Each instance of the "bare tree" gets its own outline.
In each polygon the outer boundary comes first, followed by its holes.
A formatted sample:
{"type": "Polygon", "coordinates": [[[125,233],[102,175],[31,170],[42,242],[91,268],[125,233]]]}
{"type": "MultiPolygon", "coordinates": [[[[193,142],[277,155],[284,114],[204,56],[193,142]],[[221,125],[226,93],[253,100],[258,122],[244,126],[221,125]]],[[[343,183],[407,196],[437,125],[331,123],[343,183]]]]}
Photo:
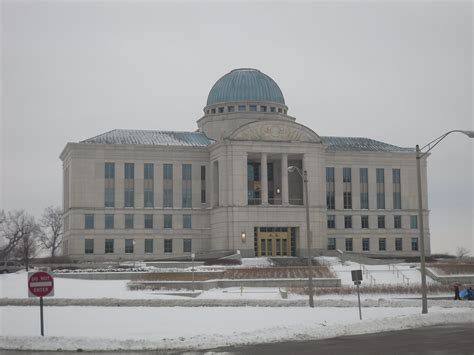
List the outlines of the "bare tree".
{"type": "Polygon", "coordinates": [[[466,248],[462,247],[458,247],[456,253],[457,258],[460,259],[464,258],[465,256],[469,255],[470,251],[466,248]]]}
{"type": "Polygon", "coordinates": [[[49,206],[45,210],[41,218],[40,222],[42,231],[39,238],[40,243],[43,247],[45,249],[51,250],[51,257],[56,257],[56,252],[59,248],[62,241],[63,235],[63,228],[62,211],[60,207],[49,206]]]}
{"type": "Polygon", "coordinates": [[[38,227],[34,220],[34,218],[23,210],[17,211],[10,211],[6,214],[2,211],[0,214],[0,239],[2,240],[3,244],[0,250],[0,259],[6,260],[15,249],[23,238],[27,238],[32,234],[38,232],[38,227]]]}
{"type": "Polygon", "coordinates": [[[26,267],[26,271],[30,270],[29,269],[29,263],[31,259],[35,257],[38,251],[39,242],[39,238],[41,234],[41,230],[39,225],[31,218],[31,222],[28,227],[28,231],[25,233],[16,246],[13,253],[17,259],[22,260],[26,267]]]}

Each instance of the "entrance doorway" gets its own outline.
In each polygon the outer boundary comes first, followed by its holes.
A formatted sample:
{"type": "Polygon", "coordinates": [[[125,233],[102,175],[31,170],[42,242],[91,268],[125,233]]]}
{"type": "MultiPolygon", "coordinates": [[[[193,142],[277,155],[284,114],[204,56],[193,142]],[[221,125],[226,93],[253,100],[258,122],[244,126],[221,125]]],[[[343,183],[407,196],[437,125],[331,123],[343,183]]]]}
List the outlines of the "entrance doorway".
{"type": "Polygon", "coordinates": [[[287,256],[291,255],[291,237],[290,228],[284,227],[263,227],[257,228],[256,243],[256,254],[258,257],[263,256],[287,256]]]}

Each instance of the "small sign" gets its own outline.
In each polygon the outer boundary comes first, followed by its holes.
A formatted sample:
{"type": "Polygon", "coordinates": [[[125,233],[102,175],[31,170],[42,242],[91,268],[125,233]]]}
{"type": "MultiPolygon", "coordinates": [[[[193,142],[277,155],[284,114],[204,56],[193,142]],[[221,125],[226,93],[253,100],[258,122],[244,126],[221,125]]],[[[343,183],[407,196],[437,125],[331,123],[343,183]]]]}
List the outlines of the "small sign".
{"type": "Polygon", "coordinates": [[[28,289],[29,297],[47,297],[54,296],[54,280],[52,274],[47,272],[41,271],[39,272],[30,272],[28,275],[28,289]]]}
{"type": "Polygon", "coordinates": [[[351,273],[352,277],[352,281],[354,282],[361,281],[363,280],[362,275],[362,270],[352,270],[351,273]]]}

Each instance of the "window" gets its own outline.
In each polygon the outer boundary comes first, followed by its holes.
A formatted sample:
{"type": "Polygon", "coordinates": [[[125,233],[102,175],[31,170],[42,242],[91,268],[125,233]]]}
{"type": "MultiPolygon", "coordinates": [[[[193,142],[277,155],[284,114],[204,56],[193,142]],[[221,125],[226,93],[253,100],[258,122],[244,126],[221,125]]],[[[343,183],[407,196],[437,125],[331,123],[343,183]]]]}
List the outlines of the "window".
{"type": "Polygon", "coordinates": [[[147,214],[145,215],[144,216],[144,225],[145,229],[153,229],[153,215],[151,214],[147,214]]]}
{"type": "Polygon", "coordinates": [[[224,111],[224,107],[219,107],[218,110],[219,113],[223,113],[224,111]]]}
{"type": "Polygon", "coordinates": [[[335,184],[334,167],[327,167],[326,170],[326,197],[327,209],[335,209],[335,184]]]}
{"type": "Polygon", "coordinates": [[[202,204],[206,203],[206,168],[205,166],[201,166],[201,202],[202,204]]]}
{"type": "Polygon", "coordinates": [[[125,217],[125,229],[133,229],[134,227],[134,215],[132,214],[126,214],[125,217]]]}
{"type": "Polygon", "coordinates": [[[154,164],[150,163],[145,163],[144,166],[144,207],[154,207],[154,164]]]}
{"type": "Polygon", "coordinates": [[[412,238],[411,241],[411,245],[412,251],[418,251],[418,238],[412,238]]]}
{"type": "Polygon", "coordinates": [[[216,109],[214,108],[212,109],[211,110],[211,114],[215,114],[216,113],[216,109]]]}
{"type": "Polygon", "coordinates": [[[172,215],[170,214],[165,214],[164,217],[164,228],[172,228],[172,215]]]}
{"type": "Polygon", "coordinates": [[[144,248],[145,248],[144,252],[147,254],[149,254],[153,253],[153,239],[145,239],[145,244],[144,248]]]}
{"type": "Polygon", "coordinates": [[[163,167],[163,207],[173,207],[173,165],[171,164],[164,164],[163,167]]]}
{"type": "Polygon", "coordinates": [[[351,181],[351,168],[343,168],[343,205],[344,209],[352,209],[352,202],[351,181]]]}
{"type": "Polygon", "coordinates": [[[124,197],[124,207],[134,207],[134,164],[132,163],[125,163],[125,176],[124,197]]]}
{"type": "Polygon", "coordinates": [[[344,225],[346,229],[352,228],[352,216],[344,216],[344,225]]]}
{"type": "Polygon", "coordinates": [[[281,113],[283,112],[282,108],[278,108],[278,112],[281,113]]]}
{"type": "Polygon", "coordinates": [[[114,253],[114,240],[112,239],[105,239],[105,253],[114,253]]]}
{"type": "Polygon", "coordinates": [[[403,245],[402,243],[403,239],[401,238],[396,238],[395,241],[395,247],[396,251],[402,251],[403,249],[403,245]]]}
{"type": "Polygon", "coordinates": [[[115,163],[105,163],[104,170],[104,207],[115,207],[115,163]]]}
{"type": "Polygon", "coordinates": [[[379,251],[385,251],[386,249],[386,238],[379,238],[379,251]]]}
{"type": "Polygon", "coordinates": [[[132,239],[125,239],[125,253],[133,253],[134,251],[134,240],[132,239]]]}
{"type": "Polygon", "coordinates": [[[182,167],[182,207],[185,208],[191,208],[192,206],[192,165],[190,164],[183,164],[182,167]]]}
{"type": "Polygon", "coordinates": [[[92,214],[85,214],[85,224],[84,228],[87,229],[94,229],[94,215],[92,214]]]}
{"type": "Polygon", "coordinates": [[[380,168],[376,169],[376,179],[377,199],[377,209],[385,209],[385,197],[384,176],[384,170],[383,168],[380,168]]]}
{"type": "Polygon", "coordinates": [[[353,239],[351,238],[346,238],[345,241],[345,250],[348,251],[353,251],[353,239]]]}
{"type": "Polygon", "coordinates": [[[255,105],[249,105],[249,111],[255,112],[256,110],[257,112],[257,106],[255,105]]]}
{"type": "Polygon", "coordinates": [[[336,238],[328,238],[328,242],[327,247],[328,250],[335,250],[336,248],[336,238]]]}
{"type": "Polygon", "coordinates": [[[401,209],[401,186],[400,169],[394,169],[392,170],[393,184],[393,208],[396,209],[401,209]]]}
{"type": "Polygon", "coordinates": [[[186,229],[191,229],[192,227],[192,219],[190,214],[187,214],[183,215],[183,228],[186,229]]]}
{"type": "Polygon", "coordinates": [[[192,240],[190,239],[183,239],[183,252],[186,253],[191,253],[192,251],[192,240]]]}
{"type": "Polygon", "coordinates": [[[414,215],[412,216],[410,216],[410,228],[412,229],[416,229],[418,228],[417,217],[419,216],[414,215]]]}
{"type": "Polygon", "coordinates": [[[385,216],[378,216],[378,228],[381,229],[385,228],[385,216]]]}
{"type": "Polygon", "coordinates": [[[113,229],[114,227],[114,215],[112,214],[105,214],[105,218],[104,223],[105,229],[113,229]]]}
{"type": "Polygon", "coordinates": [[[368,238],[363,238],[362,241],[362,250],[365,251],[370,251],[370,239],[368,238]]]}
{"type": "Polygon", "coordinates": [[[363,215],[362,217],[361,215],[361,228],[364,229],[368,229],[369,227],[369,217],[367,215],[363,215]]]}
{"type": "Polygon", "coordinates": [[[400,215],[396,215],[395,217],[394,215],[394,228],[397,229],[401,229],[402,227],[402,220],[400,215]]]}
{"type": "Polygon", "coordinates": [[[368,189],[368,168],[360,168],[360,208],[363,209],[367,209],[369,208],[368,189]]]}
{"type": "Polygon", "coordinates": [[[172,239],[165,239],[164,242],[164,252],[167,253],[172,253],[173,251],[172,239]]]}
{"type": "Polygon", "coordinates": [[[234,106],[228,106],[227,109],[228,112],[234,112],[235,109],[234,106]]]}
{"type": "Polygon", "coordinates": [[[334,229],[335,227],[335,216],[333,215],[328,215],[327,218],[327,228],[330,229],[334,229]]]}
{"type": "Polygon", "coordinates": [[[275,107],[271,107],[270,110],[270,112],[276,112],[276,108],[275,107]]]}
{"type": "Polygon", "coordinates": [[[93,254],[94,252],[94,240],[92,239],[85,239],[85,248],[84,250],[85,254],[93,254]]]}
{"type": "Polygon", "coordinates": [[[242,111],[240,112],[245,111],[246,111],[246,105],[238,105],[238,111],[242,111]]]}
{"type": "Polygon", "coordinates": [[[263,112],[267,112],[267,106],[260,106],[260,111],[263,112]]]}

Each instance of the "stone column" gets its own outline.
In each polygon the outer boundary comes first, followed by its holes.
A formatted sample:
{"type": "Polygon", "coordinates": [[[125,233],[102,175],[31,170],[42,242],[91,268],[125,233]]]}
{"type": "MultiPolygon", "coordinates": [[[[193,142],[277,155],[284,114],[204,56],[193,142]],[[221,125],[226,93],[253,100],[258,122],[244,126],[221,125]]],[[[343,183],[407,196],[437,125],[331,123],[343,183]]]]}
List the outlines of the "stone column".
{"type": "Polygon", "coordinates": [[[261,153],[261,204],[263,205],[267,205],[268,203],[268,184],[267,163],[267,153],[261,153]]]}
{"type": "Polygon", "coordinates": [[[289,201],[288,179],[288,155],[286,154],[282,154],[281,157],[281,192],[282,204],[284,205],[288,205],[289,201]]]}

